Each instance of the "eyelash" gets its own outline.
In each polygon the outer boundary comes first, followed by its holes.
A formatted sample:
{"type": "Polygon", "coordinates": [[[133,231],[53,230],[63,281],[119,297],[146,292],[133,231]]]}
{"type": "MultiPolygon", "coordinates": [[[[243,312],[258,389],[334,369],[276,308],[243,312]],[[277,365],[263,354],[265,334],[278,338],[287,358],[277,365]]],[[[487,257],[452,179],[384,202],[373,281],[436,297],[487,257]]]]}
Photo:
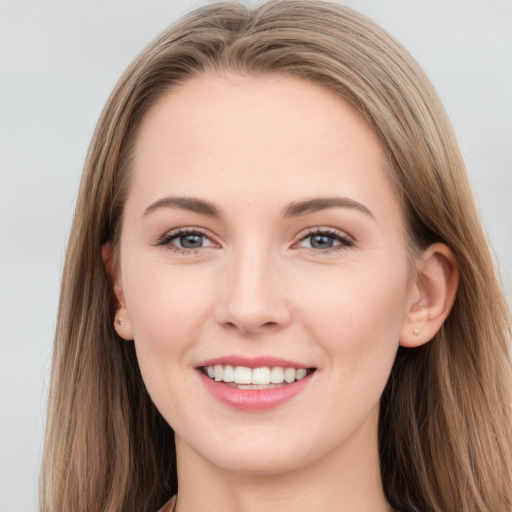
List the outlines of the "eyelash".
{"type": "Polygon", "coordinates": [[[203,231],[197,228],[179,228],[181,229],[174,230],[163,235],[158,241],[156,245],[162,247],[170,251],[183,254],[192,255],[198,254],[205,247],[195,248],[181,248],[171,243],[176,239],[190,235],[198,236],[211,241],[215,244],[209,235],[203,231]]]}
{"type": "Polygon", "coordinates": [[[329,228],[324,228],[318,227],[316,228],[307,230],[299,235],[293,245],[294,246],[303,241],[316,236],[321,236],[331,238],[341,243],[327,249],[321,249],[309,247],[302,248],[308,253],[317,255],[322,253],[322,255],[344,250],[354,245],[354,241],[347,236],[342,232],[329,228]]]}
{"type": "MultiPolygon", "coordinates": [[[[353,241],[341,232],[328,228],[322,228],[318,227],[307,231],[300,234],[292,245],[292,248],[299,243],[316,236],[321,236],[331,238],[341,243],[327,249],[321,249],[310,247],[304,247],[305,252],[312,254],[327,254],[348,248],[354,245],[353,241]]],[[[191,248],[181,248],[171,243],[176,239],[190,235],[198,236],[211,241],[213,246],[216,244],[208,234],[200,229],[196,228],[181,228],[164,234],[158,241],[156,245],[164,248],[173,252],[189,255],[193,255],[197,254],[207,247],[191,248]]]]}

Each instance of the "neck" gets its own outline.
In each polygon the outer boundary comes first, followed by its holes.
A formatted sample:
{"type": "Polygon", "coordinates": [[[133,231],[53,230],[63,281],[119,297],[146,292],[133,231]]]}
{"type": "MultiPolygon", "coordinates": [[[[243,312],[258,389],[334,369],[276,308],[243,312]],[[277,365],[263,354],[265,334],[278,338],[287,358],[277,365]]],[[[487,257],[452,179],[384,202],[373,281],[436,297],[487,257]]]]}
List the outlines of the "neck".
{"type": "Polygon", "coordinates": [[[268,475],[243,474],[239,472],[234,472],[214,466],[188,447],[180,438],[176,439],[178,462],[179,492],[176,512],[200,512],[208,510],[222,510],[226,512],[266,512],[270,510],[278,510],[282,512],[310,512],[318,509],[324,512],[352,512],[366,510],[374,512],[390,512],[382,487],[378,454],[377,436],[372,446],[368,446],[367,437],[365,446],[350,443],[305,466],[284,472],[268,475]]]}

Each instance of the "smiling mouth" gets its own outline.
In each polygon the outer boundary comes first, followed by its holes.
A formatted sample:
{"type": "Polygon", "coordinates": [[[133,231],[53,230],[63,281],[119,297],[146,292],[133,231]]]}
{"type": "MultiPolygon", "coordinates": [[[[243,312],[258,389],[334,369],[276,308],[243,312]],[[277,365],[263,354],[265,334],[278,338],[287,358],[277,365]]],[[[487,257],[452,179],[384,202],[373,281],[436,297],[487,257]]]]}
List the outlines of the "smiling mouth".
{"type": "Polygon", "coordinates": [[[316,370],[315,368],[270,367],[264,367],[252,368],[241,366],[223,365],[219,365],[206,366],[199,368],[203,373],[212,380],[216,382],[223,383],[231,387],[248,390],[259,389],[270,389],[294,383],[305,378],[316,370]]]}

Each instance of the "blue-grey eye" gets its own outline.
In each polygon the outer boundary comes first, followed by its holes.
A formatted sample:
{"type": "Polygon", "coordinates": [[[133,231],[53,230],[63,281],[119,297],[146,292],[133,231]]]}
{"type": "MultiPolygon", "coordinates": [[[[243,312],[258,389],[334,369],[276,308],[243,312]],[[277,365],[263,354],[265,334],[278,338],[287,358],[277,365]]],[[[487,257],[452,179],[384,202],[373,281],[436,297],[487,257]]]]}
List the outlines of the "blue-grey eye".
{"type": "Polygon", "coordinates": [[[327,251],[334,248],[334,249],[352,246],[353,242],[348,238],[341,234],[328,231],[323,231],[319,230],[308,234],[301,239],[296,245],[298,247],[313,249],[320,251],[327,251]]]}
{"type": "Polygon", "coordinates": [[[203,242],[203,237],[199,235],[190,234],[188,235],[180,236],[175,240],[179,241],[180,246],[184,248],[198,248],[202,246],[203,242]]]}
{"type": "Polygon", "coordinates": [[[204,235],[200,233],[182,233],[184,232],[176,234],[169,240],[170,244],[182,249],[197,249],[214,245],[210,239],[204,235]]]}
{"type": "Polygon", "coordinates": [[[324,234],[316,234],[309,237],[311,247],[317,249],[328,249],[340,244],[340,241],[335,239],[331,236],[324,234]]]}

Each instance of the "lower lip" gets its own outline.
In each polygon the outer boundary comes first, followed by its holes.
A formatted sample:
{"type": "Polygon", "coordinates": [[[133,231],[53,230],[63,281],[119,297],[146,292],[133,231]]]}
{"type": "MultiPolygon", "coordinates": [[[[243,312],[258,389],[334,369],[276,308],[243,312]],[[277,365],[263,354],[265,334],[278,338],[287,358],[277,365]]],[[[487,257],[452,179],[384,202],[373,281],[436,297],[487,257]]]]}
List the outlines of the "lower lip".
{"type": "Polygon", "coordinates": [[[307,387],[311,380],[312,374],[307,375],[304,379],[277,387],[268,389],[247,390],[229,386],[224,383],[215,381],[207,376],[200,370],[199,371],[202,381],[210,393],[220,402],[234,409],[250,412],[261,412],[276,407],[298,395],[307,387]]]}

